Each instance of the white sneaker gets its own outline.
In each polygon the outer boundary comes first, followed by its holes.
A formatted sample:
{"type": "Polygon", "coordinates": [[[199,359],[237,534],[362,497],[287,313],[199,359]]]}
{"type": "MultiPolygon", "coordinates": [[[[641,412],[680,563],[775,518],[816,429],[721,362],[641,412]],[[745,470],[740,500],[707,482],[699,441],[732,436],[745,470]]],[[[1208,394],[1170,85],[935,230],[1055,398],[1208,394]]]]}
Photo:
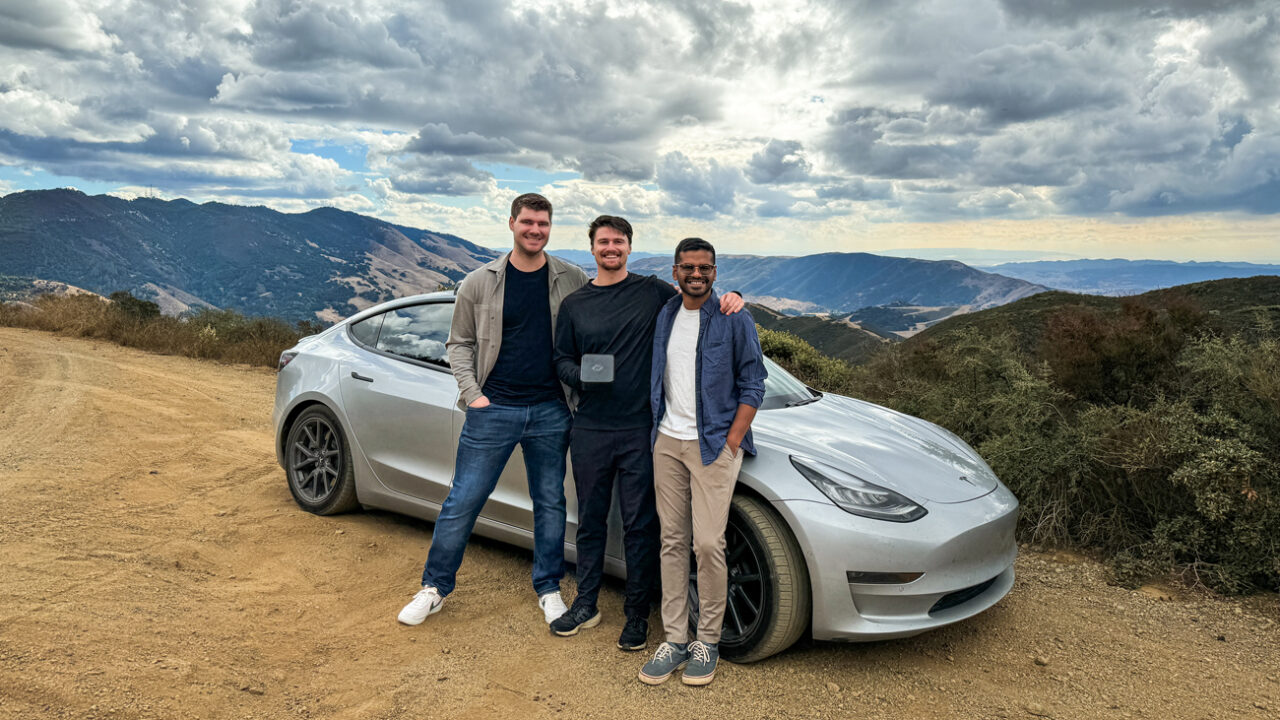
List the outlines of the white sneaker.
{"type": "Polygon", "coordinates": [[[540,596],[538,600],[539,607],[543,610],[545,621],[549,624],[563,615],[569,610],[563,601],[560,591],[555,591],[540,596]]]}
{"type": "Polygon", "coordinates": [[[414,597],[400,612],[397,619],[400,623],[411,626],[421,624],[430,615],[440,610],[443,604],[444,599],[435,587],[423,587],[414,597]]]}

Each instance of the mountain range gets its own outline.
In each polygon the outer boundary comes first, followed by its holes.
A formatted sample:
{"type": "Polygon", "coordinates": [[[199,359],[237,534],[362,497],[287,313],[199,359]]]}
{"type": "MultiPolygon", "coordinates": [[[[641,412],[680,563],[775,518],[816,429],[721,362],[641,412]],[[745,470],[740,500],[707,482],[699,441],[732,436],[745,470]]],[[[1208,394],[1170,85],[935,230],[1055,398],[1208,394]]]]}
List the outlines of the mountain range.
{"type": "MultiPolygon", "coordinates": [[[[1049,289],[1032,283],[978,270],[955,261],[932,261],[881,256],[864,253],[824,253],[799,257],[736,255],[717,255],[716,286],[723,290],[737,290],[749,300],[781,311],[838,313],[894,303],[930,306],[965,306],[966,311],[998,306],[1049,289]]],[[[654,257],[640,260],[628,266],[633,270],[670,279],[671,259],[654,257]]]]}
{"type": "MultiPolygon", "coordinates": [[[[385,299],[417,293],[454,284],[468,272],[499,256],[501,251],[482,247],[456,236],[398,225],[329,207],[292,215],[261,207],[140,198],[131,200],[64,189],[18,192],[0,198],[0,274],[64,283],[104,295],[123,289],[158,303],[165,313],[176,314],[192,307],[209,306],[292,320],[314,318],[333,321],[385,299]]],[[[958,262],[885,257],[863,253],[830,253],[800,257],[720,255],[718,288],[739,290],[749,299],[786,312],[848,312],[888,303],[956,307],[961,311],[993,307],[1046,289],[1038,285],[974,269],[958,262]]],[[[670,256],[638,253],[631,269],[670,278],[670,256]]],[[[584,264],[591,262],[585,250],[553,250],[584,264]]]]}
{"type": "Polygon", "coordinates": [[[18,192],[0,198],[0,274],[59,281],[105,295],[121,289],[157,302],[171,315],[194,306],[211,306],[288,319],[317,318],[333,321],[380,301],[452,284],[499,253],[450,235],[395,225],[372,218],[326,207],[299,214],[285,214],[266,208],[210,203],[198,205],[185,200],[123,199],[105,195],[89,196],[71,189],[18,192]]]}
{"type": "Polygon", "coordinates": [[[1061,290],[1098,295],[1127,295],[1141,293],[1156,289],[1212,280],[1249,277],[1263,275],[1280,275],[1280,265],[1273,265],[1238,262],[1179,262],[1155,260],[1097,259],[1074,259],[1066,260],[1026,262],[1008,262],[982,268],[988,271],[1061,290]]]}

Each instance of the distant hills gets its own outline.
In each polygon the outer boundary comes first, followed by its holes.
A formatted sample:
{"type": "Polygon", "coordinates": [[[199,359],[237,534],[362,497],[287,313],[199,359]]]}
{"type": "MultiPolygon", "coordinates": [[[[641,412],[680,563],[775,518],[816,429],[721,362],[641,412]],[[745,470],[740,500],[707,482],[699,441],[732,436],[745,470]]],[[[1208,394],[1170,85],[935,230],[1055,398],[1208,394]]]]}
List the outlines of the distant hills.
{"type": "Polygon", "coordinates": [[[864,327],[844,320],[813,315],[793,316],[784,314],[765,306],[751,303],[747,306],[758,325],[765,329],[790,333],[797,336],[824,354],[855,364],[861,364],[886,344],[901,341],[901,338],[873,327],[864,327]]]}
{"type": "MultiPolygon", "coordinates": [[[[880,256],[866,253],[825,253],[798,257],[738,255],[718,255],[716,286],[723,290],[738,290],[749,300],[783,311],[847,313],[869,307],[896,303],[921,306],[963,306],[968,311],[997,306],[1047,290],[1043,286],[975,269],[955,261],[933,261],[880,256]]],[[[670,279],[671,261],[666,256],[631,262],[632,270],[670,279]]]]}
{"type": "Polygon", "coordinates": [[[1262,275],[1280,275],[1280,265],[1271,265],[1236,262],[1180,262],[1152,260],[1097,259],[1024,262],[1009,262],[982,268],[996,273],[1061,290],[1099,295],[1131,295],[1155,289],[1219,279],[1248,277],[1262,275]]]}
{"type": "Polygon", "coordinates": [[[317,318],[335,320],[382,300],[435,289],[440,283],[450,284],[499,254],[454,236],[390,224],[373,218],[329,208],[289,215],[266,208],[150,199],[126,200],[105,195],[89,196],[74,190],[47,190],[15,193],[0,198],[0,274],[64,282],[102,294],[124,289],[159,303],[171,315],[193,306],[212,306],[289,319],[317,318]]]}
{"type": "Polygon", "coordinates": [[[75,295],[84,294],[95,295],[97,294],[65,283],[32,278],[16,277],[0,275],[0,302],[25,302],[31,300],[40,295],[75,295]]]}
{"type": "MultiPolygon", "coordinates": [[[[192,307],[212,306],[291,320],[317,317],[331,322],[379,301],[451,285],[501,252],[447,234],[406,227],[329,207],[292,215],[265,208],[140,198],[130,200],[63,189],[19,192],[0,198],[0,274],[69,284],[104,295],[123,289],[158,303],[165,313],[175,314],[192,307]]],[[[995,306],[1045,290],[1035,284],[977,270],[958,262],[884,257],[863,253],[830,253],[800,257],[722,255],[718,260],[720,289],[737,289],[748,298],[790,314],[805,312],[845,313],[892,303],[928,308],[947,307],[959,312],[995,306]]],[[[633,270],[670,278],[670,256],[636,254],[633,270]]],[[[582,248],[553,251],[589,266],[591,256],[582,248]]]]}
{"type": "Polygon", "coordinates": [[[1256,330],[1263,326],[1280,327],[1280,276],[1258,276],[1202,282],[1157,290],[1130,297],[1121,298],[1051,291],[1001,307],[949,318],[908,339],[905,347],[919,346],[942,341],[945,336],[970,326],[987,335],[1002,329],[1013,332],[1024,349],[1035,348],[1050,324],[1050,319],[1066,310],[1080,311],[1104,319],[1119,316],[1128,303],[1162,312],[1189,312],[1200,317],[1196,322],[1196,326],[1213,332],[1228,333],[1256,330]]]}

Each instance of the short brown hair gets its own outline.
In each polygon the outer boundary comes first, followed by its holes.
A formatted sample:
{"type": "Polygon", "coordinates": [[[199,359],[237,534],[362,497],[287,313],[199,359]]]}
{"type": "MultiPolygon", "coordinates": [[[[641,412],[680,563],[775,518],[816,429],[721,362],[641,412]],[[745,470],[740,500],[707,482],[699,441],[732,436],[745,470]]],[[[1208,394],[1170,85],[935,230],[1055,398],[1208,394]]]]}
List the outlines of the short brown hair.
{"type": "Polygon", "coordinates": [[[552,204],[543,196],[536,193],[526,193],[515,198],[512,203],[511,210],[511,219],[517,218],[521,208],[527,208],[533,211],[547,211],[549,219],[552,214],[552,204]]]}
{"type": "Polygon", "coordinates": [[[591,246],[594,246],[594,240],[597,230],[602,227],[608,227],[623,233],[626,237],[629,245],[631,244],[633,233],[632,227],[628,221],[620,217],[605,215],[601,215],[590,223],[588,234],[591,246]]]}

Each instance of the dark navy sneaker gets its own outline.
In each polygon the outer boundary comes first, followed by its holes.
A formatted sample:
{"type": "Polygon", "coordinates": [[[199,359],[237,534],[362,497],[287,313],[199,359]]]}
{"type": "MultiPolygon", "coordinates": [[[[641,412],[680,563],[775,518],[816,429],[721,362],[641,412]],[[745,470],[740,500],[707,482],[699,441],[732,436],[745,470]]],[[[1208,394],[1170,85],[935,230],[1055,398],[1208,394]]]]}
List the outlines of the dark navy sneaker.
{"type": "Polygon", "coordinates": [[[550,628],[553,633],[559,636],[573,636],[580,630],[594,627],[600,623],[601,616],[597,609],[584,606],[575,602],[571,608],[561,616],[550,623],[550,628]]]}
{"type": "Polygon", "coordinates": [[[700,686],[710,684],[714,677],[719,655],[718,650],[718,644],[708,644],[696,640],[689,645],[689,661],[682,676],[682,682],[687,685],[700,686]]]}
{"type": "Polygon", "coordinates": [[[669,678],[671,674],[689,662],[689,654],[686,644],[680,643],[663,642],[652,657],[641,669],[638,676],[643,683],[656,686],[669,678]]]}
{"type": "Polygon", "coordinates": [[[648,622],[644,617],[631,617],[627,619],[617,644],[618,648],[627,651],[636,651],[643,650],[647,644],[648,622]]]}

